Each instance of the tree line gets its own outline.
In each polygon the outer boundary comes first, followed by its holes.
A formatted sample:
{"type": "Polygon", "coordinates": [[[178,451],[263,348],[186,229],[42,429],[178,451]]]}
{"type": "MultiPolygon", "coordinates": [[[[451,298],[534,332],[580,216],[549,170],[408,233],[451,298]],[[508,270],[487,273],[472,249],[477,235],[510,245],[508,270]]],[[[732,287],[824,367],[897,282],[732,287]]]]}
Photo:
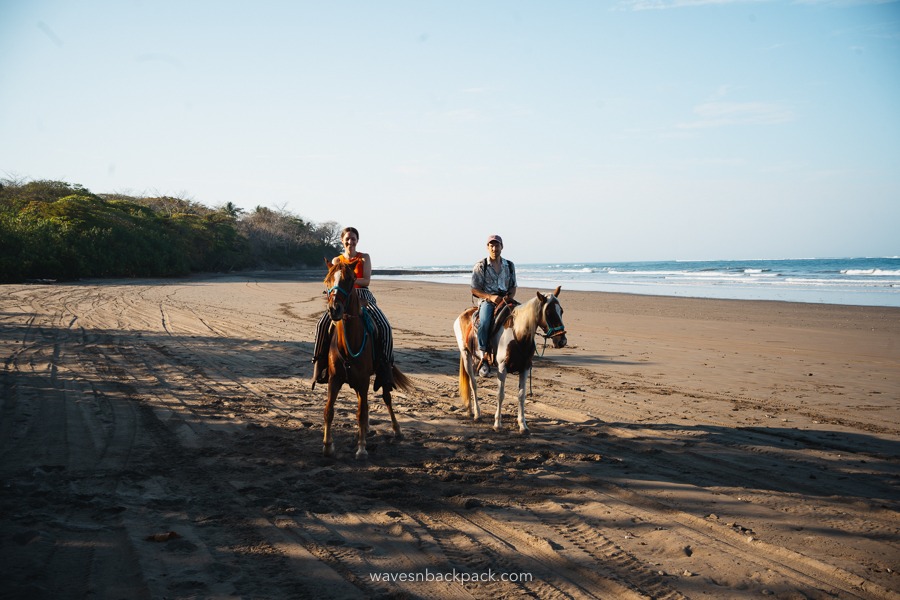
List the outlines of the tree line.
{"type": "Polygon", "coordinates": [[[231,203],[213,209],[181,197],[136,197],[120,194],[95,194],[80,185],[48,180],[28,181],[0,180],[0,284],[42,279],[65,280],[88,278],[183,276],[195,272],[225,272],[244,269],[300,268],[321,265],[323,257],[331,257],[340,251],[340,228],[336,222],[311,223],[283,209],[272,209],[261,206],[247,212],[231,203]]]}

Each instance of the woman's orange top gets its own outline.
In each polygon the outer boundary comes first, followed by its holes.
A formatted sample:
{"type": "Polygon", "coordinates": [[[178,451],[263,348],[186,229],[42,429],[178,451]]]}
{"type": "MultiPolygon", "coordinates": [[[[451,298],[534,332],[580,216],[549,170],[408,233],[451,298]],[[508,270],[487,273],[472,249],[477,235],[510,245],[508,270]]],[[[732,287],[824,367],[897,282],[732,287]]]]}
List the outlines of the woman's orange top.
{"type": "MultiPolygon", "coordinates": [[[[338,257],[341,263],[350,264],[353,260],[357,260],[354,266],[354,272],[357,278],[360,278],[364,276],[364,264],[362,258],[352,259],[348,259],[341,253],[338,257]]],[[[354,287],[360,288],[364,288],[368,286],[355,285],[354,287]]]]}

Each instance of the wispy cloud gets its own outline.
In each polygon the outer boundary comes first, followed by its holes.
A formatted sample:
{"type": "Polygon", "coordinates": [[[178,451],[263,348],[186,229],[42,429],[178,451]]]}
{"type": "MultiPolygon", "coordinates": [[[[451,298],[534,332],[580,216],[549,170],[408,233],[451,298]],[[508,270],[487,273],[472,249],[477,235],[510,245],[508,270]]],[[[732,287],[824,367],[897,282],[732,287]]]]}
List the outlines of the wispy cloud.
{"type": "Polygon", "coordinates": [[[167,64],[176,68],[181,69],[183,66],[180,60],[170,55],[163,53],[147,53],[135,56],[135,61],[141,63],[150,63],[154,62],[167,64]]]}
{"type": "Polygon", "coordinates": [[[37,22],[37,26],[52,43],[57,46],[61,48],[64,44],[63,42],[51,27],[42,21],[37,22]]]}
{"type": "Polygon", "coordinates": [[[705,158],[691,158],[675,161],[676,166],[694,168],[701,167],[711,167],[715,168],[728,167],[746,167],[749,163],[748,159],[737,157],[728,158],[720,157],[707,157],[705,158]]]}
{"type": "Polygon", "coordinates": [[[462,123],[475,122],[484,120],[484,116],[481,111],[474,109],[454,109],[443,112],[443,117],[447,120],[456,123],[462,123]]]}
{"type": "Polygon", "coordinates": [[[429,170],[421,161],[408,161],[395,165],[394,172],[401,175],[415,176],[419,176],[428,174],[429,170]]]}
{"type": "Polygon", "coordinates": [[[678,124],[677,129],[694,129],[741,125],[771,125],[784,123],[792,121],[794,117],[793,112],[788,108],[778,104],[758,102],[731,102],[713,101],[697,105],[693,111],[697,118],[691,121],[678,124]]]}
{"type": "Polygon", "coordinates": [[[715,5],[746,4],[753,3],[769,2],[773,0],[620,0],[619,5],[620,9],[634,11],[657,10],[663,10],[715,5]]]}
{"type": "MultiPolygon", "coordinates": [[[[776,0],[619,0],[616,10],[633,11],[663,10],[691,8],[706,6],[721,6],[726,5],[749,4],[771,3],[776,0]]],[[[894,4],[900,2],[900,0],[793,0],[793,3],[803,5],[829,5],[841,7],[871,5],[894,4]]]]}
{"type": "Polygon", "coordinates": [[[871,5],[891,4],[899,2],[896,0],[794,0],[797,4],[820,5],[848,6],[871,5]]]}
{"type": "MultiPolygon", "coordinates": [[[[716,5],[748,4],[771,3],[776,0],[620,0],[617,6],[619,10],[639,11],[652,10],[661,10],[687,8],[716,5]]],[[[809,5],[831,5],[839,7],[869,5],[895,4],[900,0],[793,0],[794,4],[809,5]]]]}

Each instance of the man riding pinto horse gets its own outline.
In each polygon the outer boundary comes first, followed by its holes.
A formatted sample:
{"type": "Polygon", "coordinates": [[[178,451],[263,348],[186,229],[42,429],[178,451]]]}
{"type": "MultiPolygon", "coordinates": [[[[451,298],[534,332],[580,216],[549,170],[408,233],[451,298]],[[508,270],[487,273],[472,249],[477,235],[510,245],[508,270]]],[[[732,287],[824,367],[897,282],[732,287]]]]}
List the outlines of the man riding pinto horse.
{"type": "Polygon", "coordinates": [[[506,377],[510,373],[518,375],[518,418],[519,432],[526,436],[528,432],[525,411],[526,382],[531,372],[536,349],[535,336],[540,334],[556,348],[564,348],[567,344],[562,307],[559,302],[560,287],[550,294],[538,293],[522,305],[514,300],[517,289],[515,268],[512,262],[500,257],[504,243],[499,235],[492,235],[487,240],[488,256],[473,267],[471,293],[480,300],[479,306],[466,309],[454,322],[453,326],[460,354],[459,381],[460,396],[470,416],[476,421],[480,419],[480,412],[476,374],[487,376],[491,365],[495,366],[498,382],[494,429],[501,430],[501,408],[504,397],[506,377]]]}
{"type": "Polygon", "coordinates": [[[471,294],[481,300],[478,310],[479,320],[477,336],[479,349],[483,355],[480,371],[481,376],[486,375],[495,362],[493,349],[490,345],[492,324],[497,313],[508,311],[516,303],[514,299],[517,289],[516,277],[514,264],[501,256],[503,245],[502,238],[498,235],[490,235],[487,241],[488,256],[474,265],[471,280],[471,294]]]}

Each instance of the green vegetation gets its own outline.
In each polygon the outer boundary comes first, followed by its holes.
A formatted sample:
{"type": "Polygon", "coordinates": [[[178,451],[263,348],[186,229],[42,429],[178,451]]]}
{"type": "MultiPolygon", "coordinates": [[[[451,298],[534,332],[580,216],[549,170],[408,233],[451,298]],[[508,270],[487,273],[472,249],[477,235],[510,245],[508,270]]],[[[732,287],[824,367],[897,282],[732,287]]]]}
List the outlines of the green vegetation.
{"type": "Polygon", "coordinates": [[[340,252],[339,226],[333,222],[316,225],[284,211],[259,206],[247,213],[230,202],[215,210],[185,199],[166,197],[133,197],[121,195],[95,194],[80,186],[57,181],[34,181],[25,183],[6,180],[0,182],[0,283],[20,282],[32,279],[52,279],[67,280],[90,277],[167,277],[199,272],[230,271],[240,269],[297,268],[320,265],[323,257],[330,257],[340,252]]]}

